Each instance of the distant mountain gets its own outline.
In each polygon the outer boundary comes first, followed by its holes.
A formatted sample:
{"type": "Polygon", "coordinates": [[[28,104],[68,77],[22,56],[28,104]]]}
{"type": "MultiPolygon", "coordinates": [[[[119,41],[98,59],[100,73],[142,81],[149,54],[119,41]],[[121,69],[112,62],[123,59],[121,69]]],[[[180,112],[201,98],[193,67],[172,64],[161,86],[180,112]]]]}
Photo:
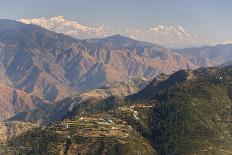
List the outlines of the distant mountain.
{"type": "Polygon", "coordinates": [[[204,41],[203,41],[189,33],[181,26],[171,26],[158,25],[160,26],[152,27],[149,29],[141,30],[143,29],[128,29],[125,34],[133,38],[146,41],[155,43],[165,47],[174,48],[178,48],[191,47],[200,46],[205,44],[204,41]]]}
{"type": "MultiPolygon", "coordinates": [[[[180,69],[193,69],[197,67],[182,56],[170,50],[154,44],[137,41],[120,35],[116,35],[100,39],[78,40],[65,35],[56,33],[35,25],[25,24],[10,20],[0,20],[0,65],[3,82],[10,81],[12,89],[20,90],[35,97],[43,100],[43,102],[53,102],[59,100],[68,95],[74,92],[81,92],[97,88],[103,85],[114,82],[129,81],[135,78],[151,78],[161,73],[169,74],[180,69]]],[[[6,104],[9,104],[8,99],[6,104]]]]}
{"type": "Polygon", "coordinates": [[[47,29],[58,33],[62,33],[77,38],[82,39],[98,37],[103,37],[108,33],[107,31],[107,27],[98,25],[89,26],[78,23],[78,22],[66,19],[62,16],[58,16],[56,17],[52,17],[49,19],[42,18],[26,19],[20,19],[19,21],[24,23],[27,24],[34,24],[43,27],[47,29]]]}
{"type": "Polygon", "coordinates": [[[232,60],[232,44],[220,44],[222,45],[210,46],[203,47],[197,48],[188,48],[177,50],[174,51],[185,57],[194,64],[199,65],[197,66],[207,67],[212,66],[216,66],[220,64],[224,63],[230,60],[232,60]]]}
{"type": "Polygon", "coordinates": [[[205,44],[206,43],[195,36],[189,33],[181,26],[171,26],[173,25],[168,26],[162,25],[157,26],[146,29],[115,29],[101,25],[97,24],[89,26],[84,25],[74,21],[66,19],[62,16],[58,16],[56,17],[52,17],[49,19],[42,18],[26,19],[21,19],[18,21],[28,24],[33,24],[41,26],[47,29],[52,31],[69,35],[75,38],[81,39],[85,39],[98,37],[103,37],[115,34],[121,34],[132,38],[138,40],[155,43],[162,46],[172,48],[178,48],[198,46],[205,44]]]}

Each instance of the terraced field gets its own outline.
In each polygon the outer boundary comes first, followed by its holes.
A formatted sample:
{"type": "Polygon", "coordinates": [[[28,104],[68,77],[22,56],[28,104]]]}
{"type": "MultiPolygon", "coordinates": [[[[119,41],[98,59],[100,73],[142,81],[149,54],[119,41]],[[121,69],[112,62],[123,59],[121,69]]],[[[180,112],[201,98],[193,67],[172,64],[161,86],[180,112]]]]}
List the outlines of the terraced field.
{"type": "Polygon", "coordinates": [[[127,107],[121,107],[112,110],[108,112],[99,113],[95,115],[81,115],[74,118],[69,119],[65,119],[56,123],[50,125],[46,128],[39,128],[10,141],[9,144],[10,148],[21,148],[19,149],[13,149],[14,152],[27,154],[34,153],[39,153],[54,154],[58,153],[63,154],[63,153],[74,154],[78,153],[83,154],[99,154],[103,153],[110,154],[152,154],[156,154],[150,142],[138,131],[132,126],[135,124],[132,124],[134,115],[130,115],[133,110],[134,106],[126,108],[127,107]],[[47,140],[46,149],[44,147],[44,142],[43,138],[47,140]],[[122,116],[128,113],[127,119],[124,120],[122,116]],[[36,137],[37,141],[33,140],[32,137],[36,137]],[[132,122],[128,121],[131,116],[132,122]],[[124,109],[128,109],[126,111],[120,109],[124,109]],[[32,141],[29,144],[28,141],[32,141]],[[30,140],[27,138],[31,138],[30,140]]]}

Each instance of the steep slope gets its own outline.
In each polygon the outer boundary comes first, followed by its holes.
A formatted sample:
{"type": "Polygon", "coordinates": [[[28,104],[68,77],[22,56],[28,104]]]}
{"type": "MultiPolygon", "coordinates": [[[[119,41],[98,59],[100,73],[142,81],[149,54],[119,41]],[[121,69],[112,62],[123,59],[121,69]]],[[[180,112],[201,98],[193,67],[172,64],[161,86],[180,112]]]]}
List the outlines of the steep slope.
{"type": "Polygon", "coordinates": [[[204,67],[216,66],[232,59],[232,54],[231,56],[232,49],[232,45],[230,44],[225,44],[227,45],[223,45],[209,46],[197,48],[188,48],[179,50],[175,50],[175,52],[176,52],[187,58],[194,64],[204,67]]]}
{"type": "Polygon", "coordinates": [[[156,45],[141,42],[117,35],[103,39],[95,40],[81,41],[62,34],[55,33],[34,25],[29,25],[9,20],[0,20],[0,56],[1,64],[7,76],[13,84],[16,89],[19,89],[45,100],[52,102],[60,99],[74,91],[79,92],[96,88],[108,83],[129,80],[136,77],[143,77],[150,78],[162,72],[169,73],[181,69],[193,68],[197,67],[181,56],[171,51],[156,45]]]}

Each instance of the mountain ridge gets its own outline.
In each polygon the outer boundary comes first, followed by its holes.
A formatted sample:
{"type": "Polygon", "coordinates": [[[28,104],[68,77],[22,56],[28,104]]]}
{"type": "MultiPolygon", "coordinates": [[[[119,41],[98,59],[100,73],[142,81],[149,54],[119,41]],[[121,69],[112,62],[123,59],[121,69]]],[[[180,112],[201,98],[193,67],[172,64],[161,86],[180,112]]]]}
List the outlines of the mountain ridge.
{"type": "Polygon", "coordinates": [[[211,46],[207,46],[196,48],[187,48],[176,50],[174,51],[176,52],[190,60],[193,63],[200,66],[205,67],[211,67],[216,66],[231,60],[232,59],[231,54],[232,48],[232,44],[217,44],[219,45],[211,46]]]}

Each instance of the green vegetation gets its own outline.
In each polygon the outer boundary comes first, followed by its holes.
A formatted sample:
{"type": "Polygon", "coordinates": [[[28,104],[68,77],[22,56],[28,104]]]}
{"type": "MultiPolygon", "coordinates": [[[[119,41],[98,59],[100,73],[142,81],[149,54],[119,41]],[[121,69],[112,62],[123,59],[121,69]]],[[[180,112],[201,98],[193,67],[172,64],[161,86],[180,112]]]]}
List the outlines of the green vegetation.
{"type": "Polygon", "coordinates": [[[141,136],[141,134],[135,130],[128,124],[121,119],[113,116],[108,113],[99,113],[95,115],[85,115],[79,116],[75,118],[69,119],[65,119],[56,123],[51,125],[44,129],[41,128],[30,131],[20,136],[10,140],[8,143],[9,148],[13,148],[12,150],[17,153],[22,154],[55,154],[59,153],[70,154],[74,154],[78,153],[83,154],[102,154],[103,152],[106,154],[124,154],[128,155],[135,154],[144,154],[153,155],[155,152],[153,148],[147,139],[141,136]]]}
{"type": "Polygon", "coordinates": [[[9,148],[14,152],[17,154],[57,154],[57,144],[62,140],[60,135],[51,130],[39,128],[38,128],[31,131],[25,133],[18,137],[11,139],[8,143],[9,148]]]}
{"type": "Polygon", "coordinates": [[[153,136],[157,149],[160,154],[232,154],[231,119],[231,108],[230,89],[232,85],[231,79],[223,80],[228,72],[225,69],[225,72],[219,72],[212,75],[214,76],[205,74],[202,78],[189,82],[181,83],[155,96],[160,102],[154,110],[155,115],[153,125],[153,136]]]}

